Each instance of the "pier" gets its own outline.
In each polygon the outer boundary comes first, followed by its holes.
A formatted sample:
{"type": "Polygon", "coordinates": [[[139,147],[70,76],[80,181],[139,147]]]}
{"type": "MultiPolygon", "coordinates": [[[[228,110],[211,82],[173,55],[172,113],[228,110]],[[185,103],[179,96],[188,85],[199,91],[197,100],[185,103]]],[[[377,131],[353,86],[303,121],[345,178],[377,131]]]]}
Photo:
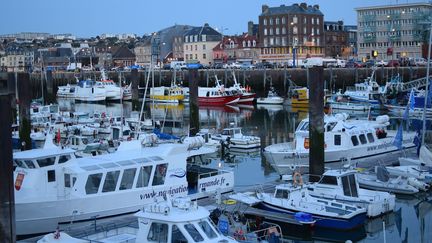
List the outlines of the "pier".
{"type": "MultiPolygon", "coordinates": [[[[265,96],[269,88],[271,82],[275,89],[286,94],[290,84],[290,80],[299,86],[307,86],[307,69],[295,68],[281,68],[277,69],[257,69],[253,70],[229,69],[202,69],[198,70],[197,78],[198,86],[203,87],[214,86],[214,75],[218,76],[226,87],[232,86],[233,80],[231,73],[235,72],[238,81],[243,85],[248,85],[256,92],[258,96],[265,96]]],[[[43,97],[48,101],[52,100],[55,96],[58,86],[76,83],[76,78],[81,79],[100,79],[100,72],[83,72],[79,73],[67,72],[53,72],[49,71],[45,73],[33,73],[29,74],[32,99],[43,97]]],[[[369,68],[325,68],[323,74],[326,88],[335,91],[339,89],[344,89],[348,86],[352,86],[355,82],[361,82],[371,74],[373,70],[369,68]]],[[[389,81],[394,77],[399,74],[403,81],[406,82],[426,76],[426,67],[401,67],[397,68],[379,67],[376,71],[376,79],[379,84],[382,85],[389,81]]],[[[145,86],[146,77],[148,73],[146,70],[134,70],[130,71],[122,71],[122,82],[128,83],[132,82],[132,91],[135,97],[137,96],[137,88],[145,86]]],[[[155,86],[170,86],[174,73],[170,70],[154,70],[154,82],[155,86]]],[[[176,71],[176,81],[184,86],[188,86],[188,70],[176,71]]],[[[118,84],[120,75],[116,72],[110,71],[107,76],[118,84]]],[[[7,79],[7,74],[0,72],[0,80],[7,79]]]]}

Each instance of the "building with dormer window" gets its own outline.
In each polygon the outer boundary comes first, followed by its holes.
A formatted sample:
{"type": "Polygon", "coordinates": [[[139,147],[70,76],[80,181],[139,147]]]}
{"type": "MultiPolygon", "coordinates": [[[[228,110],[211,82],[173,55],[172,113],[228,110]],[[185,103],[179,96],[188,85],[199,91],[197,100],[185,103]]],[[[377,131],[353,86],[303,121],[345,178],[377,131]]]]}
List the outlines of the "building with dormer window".
{"type": "Polygon", "coordinates": [[[184,60],[189,63],[199,63],[207,65],[214,63],[213,54],[213,49],[222,39],[222,34],[217,31],[211,27],[207,23],[200,27],[195,27],[184,34],[183,39],[183,46],[184,60]]]}

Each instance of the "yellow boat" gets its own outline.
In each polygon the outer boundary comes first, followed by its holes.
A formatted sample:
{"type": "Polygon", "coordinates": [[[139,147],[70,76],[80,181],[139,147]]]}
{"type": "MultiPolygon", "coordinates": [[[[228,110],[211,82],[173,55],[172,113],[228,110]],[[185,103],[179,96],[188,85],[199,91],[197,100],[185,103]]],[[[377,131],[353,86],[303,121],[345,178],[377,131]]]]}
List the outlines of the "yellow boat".
{"type": "Polygon", "coordinates": [[[292,90],[292,94],[290,98],[289,99],[289,104],[294,107],[308,107],[309,105],[309,93],[308,88],[304,87],[300,88],[296,88],[292,90]]]}
{"type": "Polygon", "coordinates": [[[183,101],[185,97],[184,93],[182,88],[178,87],[179,86],[167,87],[162,86],[160,87],[156,87],[150,88],[150,99],[155,101],[156,102],[178,103],[183,101]]]}

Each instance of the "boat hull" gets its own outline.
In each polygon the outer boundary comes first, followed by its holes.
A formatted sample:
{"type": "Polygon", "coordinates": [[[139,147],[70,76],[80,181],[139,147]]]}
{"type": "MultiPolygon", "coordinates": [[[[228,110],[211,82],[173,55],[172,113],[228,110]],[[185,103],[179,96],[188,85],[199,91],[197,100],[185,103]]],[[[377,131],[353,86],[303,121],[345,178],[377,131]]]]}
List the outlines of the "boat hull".
{"type": "MultiPolygon", "coordinates": [[[[328,228],[339,230],[350,230],[361,227],[363,226],[366,219],[366,213],[360,213],[348,219],[328,217],[317,215],[312,215],[312,218],[316,221],[314,225],[319,227],[328,228]]],[[[262,202],[261,205],[264,209],[271,211],[279,212],[288,214],[292,215],[300,211],[291,210],[268,202],[262,202]]]]}
{"type": "Polygon", "coordinates": [[[219,97],[198,97],[198,101],[199,105],[208,106],[221,106],[225,105],[238,103],[238,102],[240,98],[237,96],[221,96],[219,97]]]}

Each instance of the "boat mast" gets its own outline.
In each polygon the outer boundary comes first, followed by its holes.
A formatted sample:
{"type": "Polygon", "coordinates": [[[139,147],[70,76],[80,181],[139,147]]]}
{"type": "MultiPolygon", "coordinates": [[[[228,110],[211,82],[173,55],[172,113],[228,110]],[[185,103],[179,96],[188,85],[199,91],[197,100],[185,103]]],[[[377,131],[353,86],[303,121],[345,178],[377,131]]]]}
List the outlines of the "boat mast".
{"type": "Polygon", "coordinates": [[[430,24],[429,31],[429,35],[428,58],[427,63],[426,78],[425,97],[424,101],[423,120],[422,118],[423,123],[422,132],[422,136],[421,145],[424,146],[426,130],[426,112],[428,96],[429,88],[429,81],[431,60],[431,55],[432,27],[432,22],[428,24],[430,24]]]}

